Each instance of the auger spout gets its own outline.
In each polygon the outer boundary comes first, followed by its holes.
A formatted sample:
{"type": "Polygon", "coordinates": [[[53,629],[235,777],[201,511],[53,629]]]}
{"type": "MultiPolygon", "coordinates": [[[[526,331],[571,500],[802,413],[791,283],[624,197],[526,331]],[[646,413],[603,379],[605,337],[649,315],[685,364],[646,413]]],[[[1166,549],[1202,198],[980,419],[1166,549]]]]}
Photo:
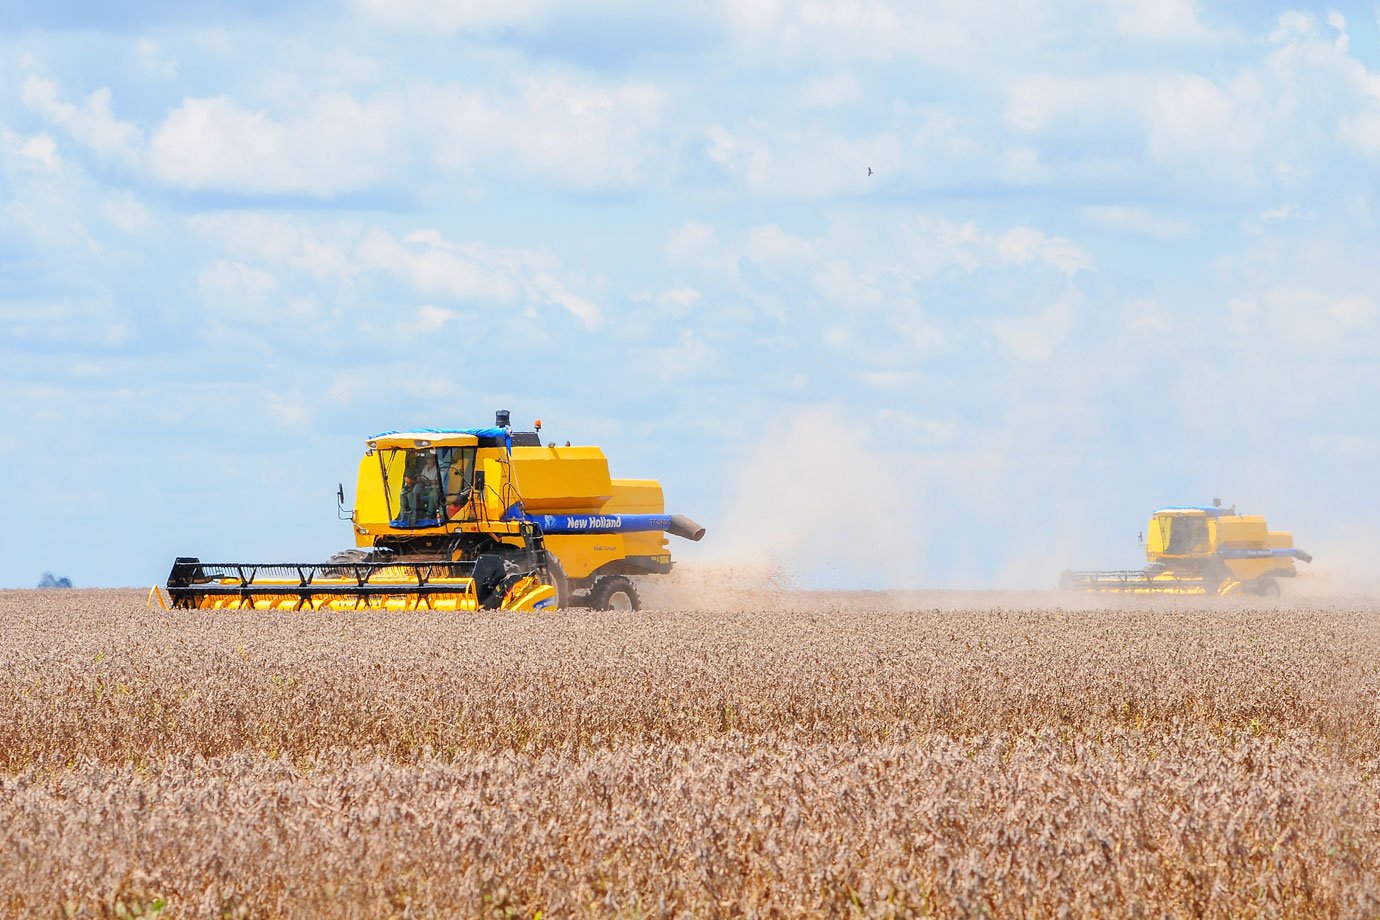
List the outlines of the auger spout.
{"type": "Polygon", "coordinates": [[[672,515],[670,526],[666,529],[669,533],[696,543],[703,538],[706,532],[705,528],[686,516],[682,515],[672,515]]]}

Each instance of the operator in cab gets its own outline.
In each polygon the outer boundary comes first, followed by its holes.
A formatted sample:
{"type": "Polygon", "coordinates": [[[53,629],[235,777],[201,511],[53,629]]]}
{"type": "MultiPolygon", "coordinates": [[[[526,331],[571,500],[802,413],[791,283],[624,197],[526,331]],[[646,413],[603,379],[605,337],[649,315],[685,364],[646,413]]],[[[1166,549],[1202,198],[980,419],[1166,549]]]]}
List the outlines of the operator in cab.
{"type": "Polygon", "coordinates": [[[440,477],[435,452],[431,450],[423,451],[411,476],[407,477],[401,497],[402,517],[409,526],[416,526],[420,516],[421,520],[434,520],[437,516],[440,505],[440,477]]]}

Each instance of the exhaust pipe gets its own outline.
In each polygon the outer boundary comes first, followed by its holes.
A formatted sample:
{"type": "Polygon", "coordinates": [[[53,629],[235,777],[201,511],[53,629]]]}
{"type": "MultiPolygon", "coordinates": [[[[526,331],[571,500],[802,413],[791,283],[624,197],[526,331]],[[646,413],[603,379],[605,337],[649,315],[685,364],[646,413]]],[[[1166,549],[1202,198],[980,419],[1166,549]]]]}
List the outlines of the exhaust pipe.
{"type": "Polygon", "coordinates": [[[686,516],[680,515],[672,515],[667,531],[672,534],[688,540],[697,542],[702,539],[706,532],[705,528],[686,516]]]}

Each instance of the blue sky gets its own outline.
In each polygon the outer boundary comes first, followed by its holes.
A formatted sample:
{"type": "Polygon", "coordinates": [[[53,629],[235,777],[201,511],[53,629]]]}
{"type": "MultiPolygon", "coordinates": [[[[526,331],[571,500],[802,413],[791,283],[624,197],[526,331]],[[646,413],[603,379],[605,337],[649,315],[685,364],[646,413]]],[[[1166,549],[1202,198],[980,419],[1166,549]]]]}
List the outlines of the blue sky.
{"type": "Polygon", "coordinates": [[[687,6],[533,0],[356,0],[352,2],[107,4],[23,1],[0,11],[0,471],[8,496],[0,585],[31,586],[49,568],[83,585],[152,584],[179,553],[235,561],[320,558],[351,540],[333,512],[334,483],[351,479],[364,436],[395,426],[487,424],[495,407],[544,420],[550,437],[604,445],[618,474],[661,477],[671,506],[711,527],[685,559],[779,561],[810,585],[978,587],[1050,585],[1066,565],[1137,565],[1136,533],[1153,507],[1225,498],[1287,527],[1332,570],[1370,578],[1380,497],[1380,229],[1380,54],[1376,7],[1143,0],[1035,3],[758,0],[687,6]]]}

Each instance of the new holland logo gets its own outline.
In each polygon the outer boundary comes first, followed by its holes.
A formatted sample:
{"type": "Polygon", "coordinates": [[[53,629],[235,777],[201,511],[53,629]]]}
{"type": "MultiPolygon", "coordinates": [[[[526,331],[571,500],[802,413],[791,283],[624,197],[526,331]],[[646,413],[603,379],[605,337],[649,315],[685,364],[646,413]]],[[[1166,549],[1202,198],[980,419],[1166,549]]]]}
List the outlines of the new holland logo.
{"type": "Polygon", "coordinates": [[[616,530],[622,527],[622,516],[612,515],[573,516],[562,517],[546,514],[543,518],[543,526],[547,529],[563,529],[574,531],[616,530]]]}

